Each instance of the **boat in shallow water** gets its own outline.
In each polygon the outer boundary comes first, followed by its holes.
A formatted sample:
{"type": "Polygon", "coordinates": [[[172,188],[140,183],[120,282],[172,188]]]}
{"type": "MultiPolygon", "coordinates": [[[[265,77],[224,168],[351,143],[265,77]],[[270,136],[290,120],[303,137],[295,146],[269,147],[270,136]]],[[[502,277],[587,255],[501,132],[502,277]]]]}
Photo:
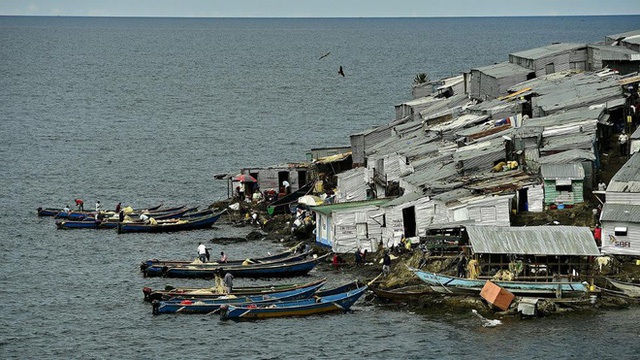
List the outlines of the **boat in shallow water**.
{"type": "Polygon", "coordinates": [[[321,261],[327,258],[329,254],[314,258],[306,259],[308,253],[294,255],[287,258],[261,264],[243,265],[232,265],[228,266],[222,265],[207,266],[206,264],[179,266],[165,266],[159,274],[154,271],[155,267],[149,267],[145,272],[145,276],[160,276],[176,278],[200,278],[211,279],[225,272],[229,272],[235,277],[258,278],[278,278],[300,276],[306,275],[321,261]]]}
{"type": "Polygon", "coordinates": [[[125,233],[136,233],[145,232],[149,233],[162,232],[171,232],[204,229],[210,228],[222,215],[227,210],[224,210],[218,213],[191,219],[179,219],[179,221],[167,223],[161,223],[159,222],[155,224],[151,223],[147,224],[133,223],[128,223],[124,222],[118,224],[117,229],[118,233],[122,234],[125,233]]]}
{"type": "Polygon", "coordinates": [[[337,312],[348,312],[352,306],[364,293],[369,288],[365,285],[356,289],[347,292],[324,296],[314,296],[313,298],[298,300],[284,301],[262,304],[249,304],[241,305],[225,304],[220,309],[220,316],[222,320],[250,320],[271,318],[307,316],[337,312]]]}
{"type": "Polygon", "coordinates": [[[187,299],[191,300],[216,298],[231,295],[239,296],[254,295],[265,295],[273,293],[310,287],[326,283],[326,277],[319,280],[303,283],[269,284],[270,285],[258,286],[234,287],[232,293],[226,293],[223,285],[204,288],[178,288],[168,287],[163,290],[157,290],[147,287],[143,287],[144,299],[146,301],[178,299],[187,299]]]}
{"type": "Polygon", "coordinates": [[[190,314],[205,314],[216,313],[222,305],[229,304],[240,304],[245,305],[289,300],[304,299],[311,297],[325,282],[321,282],[311,286],[266,294],[248,295],[243,295],[239,296],[230,294],[224,296],[208,299],[198,299],[194,300],[184,299],[180,299],[164,301],[154,301],[152,304],[152,312],[154,315],[159,314],[177,313],[190,314]]]}
{"type": "MultiPolygon", "coordinates": [[[[150,273],[152,271],[162,272],[163,267],[168,266],[202,265],[211,266],[220,266],[243,265],[264,263],[286,258],[298,252],[302,247],[302,242],[281,252],[263,257],[253,258],[249,258],[241,260],[229,260],[223,264],[215,261],[211,262],[203,263],[198,259],[192,260],[171,260],[151,259],[141,262],[140,267],[141,271],[145,272],[148,268],[150,273]]],[[[147,276],[153,276],[148,274],[147,274],[147,276]]]]}

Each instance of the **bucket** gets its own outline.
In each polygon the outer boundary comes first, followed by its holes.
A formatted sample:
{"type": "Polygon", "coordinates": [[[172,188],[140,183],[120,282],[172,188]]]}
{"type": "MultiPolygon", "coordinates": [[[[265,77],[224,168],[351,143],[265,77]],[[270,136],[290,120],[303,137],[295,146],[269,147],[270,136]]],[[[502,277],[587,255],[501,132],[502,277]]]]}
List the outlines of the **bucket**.
{"type": "Polygon", "coordinates": [[[565,205],[564,207],[564,204],[558,204],[557,207],[557,209],[564,209],[565,205]]]}
{"type": "Polygon", "coordinates": [[[640,266],[640,260],[636,260],[636,265],[640,266]]]}
{"type": "Polygon", "coordinates": [[[597,296],[595,295],[591,295],[590,298],[590,304],[595,304],[597,299],[597,296]]]}

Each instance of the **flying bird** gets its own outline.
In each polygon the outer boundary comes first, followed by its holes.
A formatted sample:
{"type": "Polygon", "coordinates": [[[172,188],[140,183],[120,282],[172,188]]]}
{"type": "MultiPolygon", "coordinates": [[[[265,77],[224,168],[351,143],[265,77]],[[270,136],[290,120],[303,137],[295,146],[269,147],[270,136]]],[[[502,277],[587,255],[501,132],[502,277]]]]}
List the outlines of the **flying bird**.
{"type": "Polygon", "coordinates": [[[340,66],[338,71],[338,75],[339,74],[343,77],[345,77],[344,70],[343,72],[343,68],[344,67],[340,66]]]}
{"type": "Polygon", "coordinates": [[[326,53],[319,58],[319,60],[320,60],[326,57],[332,53],[330,52],[328,52],[326,53]]]}

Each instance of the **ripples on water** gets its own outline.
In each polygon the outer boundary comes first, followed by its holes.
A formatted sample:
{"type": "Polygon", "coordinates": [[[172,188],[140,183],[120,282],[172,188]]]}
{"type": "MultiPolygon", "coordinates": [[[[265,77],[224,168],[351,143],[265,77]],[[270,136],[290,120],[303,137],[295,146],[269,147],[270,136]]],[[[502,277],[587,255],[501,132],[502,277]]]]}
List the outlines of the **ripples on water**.
{"type": "MultiPolygon", "coordinates": [[[[137,206],[190,204],[204,206],[226,196],[226,183],[212,180],[213,174],[237,171],[240,167],[268,165],[304,159],[309,148],[348,144],[348,135],[393,119],[393,105],[409,99],[410,83],[418,72],[428,72],[434,79],[507,59],[507,53],[560,41],[589,42],[637,28],[639,16],[624,17],[433,19],[133,19],[0,17],[0,229],[0,358],[245,358],[249,359],[444,358],[634,358],[638,353],[638,310],[524,321],[508,319],[503,326],[485,330],[470,313],[425,317],[360,301],[350,314],[242,323],[220,322],[216,316],[151,316],[150,306],[142,301],[142,286],[162,287],[167,284],[205,286],[208,282],[142,278],[137,264],[147,258],[193,258],[198,241],[225,236],[244,236],[248,230],[221,225],[215,230],[180,234],[118,235],[110,231],[56,231],[52,220],[34,216],[37,206],[63,206],[82,196],[89,207],[98,199],[109,208],[119,201],[137,206]],[[336,76],[339,64],[344,66],[347,78],[336,76]],[[331,55],[319,62],[318,57],[330,50],[331,55]]],[[[269,241],[215,246],[234,257],[257,256],[282,249],[269,241]]],[[[332,286],[349,281],[349,276],[318,271],[312,277],[329,276],[332,286]]],[[[238,278],[238,285],[252,282],[238,278]]]]}

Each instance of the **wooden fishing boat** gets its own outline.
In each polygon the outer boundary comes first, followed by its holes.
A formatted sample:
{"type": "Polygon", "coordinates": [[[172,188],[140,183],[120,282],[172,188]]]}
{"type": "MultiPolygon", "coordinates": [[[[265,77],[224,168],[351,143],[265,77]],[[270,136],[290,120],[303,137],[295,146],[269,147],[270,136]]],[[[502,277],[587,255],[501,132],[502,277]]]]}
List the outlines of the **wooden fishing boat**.
{"type": "MultiPolygon", "coordinates": [[[[328,254],[315,258],[300,260],[296,258],[298,255],[293,256],[284,260],[277,260],[273,262],[262,264],[247,265],[215,266],[210,267],[204,266],[181,266],[165,267],[162,275],[166,277],[179,278],[203,278],[208,279],[213,278],[222,272],[230,272],[234,277],[261,278],[280,278],[306,275],[321,261],[329,256],[328,254]]],[[[303,257],[307,254],[299,254],[303,257]]]]}
{"type": "MultiPolygon", "coordinates": [[[[287,249],[282,252],[270,255],[264,257],[233,260],[229,260],[225,263],[220,263],[215,261],[206,263],[203,264],[217,266],[223,265],[227,266],[236,265],[243,265],[264,263],[286,258],[295,254],[301,249],[303,243],[301,242],[294,246],[287,249]]],[[[143,272],[152,266],[156,267],[155,271],[165,266],[196,265],[202,265],[199,259],[191,260],[168,260],[151,259],[141,262],[140,268],[143,272]]]]}
{"type": "Polygon", "coordinates": [[[231,263],[221,263],[213,262],[203,263],[198,260],[187,264],[176,264],[172,265],[168,264],[152,264],[148,266],[143,270],[144,277],[165,276],[167,272],[174,268],[179,268],[202,269],[212,273],[212,278],[221,273],[223,269],[232,269],[238,267],[244,267],[257,265],[261,265],[285,262],[293,262],[302,260],[311,254],[311,252],[303,253],[297,253],[293,252],[283,257],[276,256],[275,258],[257,262],[250,262],[246,260],[242,261],[234,261],[231,263]]]}
{"type": "Polygon", "coordinates": [[[277,301],[304,299],[311,297],[325,282],[312,286],[277,292],[273,292],[268,294],[246,295],[242,296],[230,295],[223,296],[211,299],[197,299],[195,300],[181,299],[165,301],[153,301],[152,311],[154,315],[159,314],[175,313],[190,314],[208,314],[217,312],[222,305],[231,304],[241,304],[245,305],[263,303],[271,303],[277,301]]]}
{"type": "Polygon", "coordinates": [[[223,305],[220,309],[220,316],[222,320],[249,320],[270,318],[306,316],[336,312],[347,312],[356,301],[364,294],[368,287],[366,285],[357,289],[342,293],[320,297],[316,296],[312,298],[300,300],[284,301],[262,304],[237,305],[229,304],[223,305]]]}
{"type": "Polygon", "coordinates": [[[181,220],[176,222],[152,224],[126,223],[119,223],[117,227],[118,233],[158,232],[169,232],[182,231],[211,228],[211,227],[222,215],[227,210],[223,210],[222,212],[192,219],[181,220]]]}
{"type": "MultiPolygon", "coordinates": [[[[74,211],[64,212],[62,208],[43,208],[39,207],[37,211],[38,216],[50,216],[54,217],[57,216],[60,218],[67,218],[69,213],[77,213],[74,211]]],[[[151,212],[157,210],[163,205],[162,204],[152,207],[146,208],[146,210],[151,212]]],[[[86,212],[77,212],[79,213],[83,213],[94,214],[87,210],[86,212]]]]}
{"type": "Polygon", "coordinates": [[[97,221],[91,217],[90,219],[82,220],[78,221],[70,220],[57,221],[55,224],[58,229],[68,230],[73,229],[113,229],[117,227],[117,222],[109,221],[97,221]]]}
{"type": "MultiPolygon", "coordinates": [[[[536,297],[580,297],[586,295],[588,289],[583,282],[540,282],[518,281],[492,281],[497,285],[507,290],[517,296],[536,297]]],[[[408,268],[419,278],[427,284],[436,292],[450,294],[479,294],[485,284],[489,280],[479,279],[468,279],[428,272],[414,268],[408,268]]]]}
{"type": "Polygon", "coordinates": [[[213,214],[219,210],[215,209],[209,209],[197,211],[197,208],[195,208],[190,211],[180,216],[181,219],[191,219],[205,216],[213,214]]]}
{"type": "Polygon", "coordinates": [[[620,295],[627,297],[640,299],[640,284],[634,283],[624,282],[616,280],[610,278],[606,278],[607,282],[608,282],[616,288],[620,295]]]}
{"type": "Polygon", "coordinates": [[[411,301],[419,299],[420,297],[434,293],[430,286],[426,284],[420,285],[415,285],[400,287],[401,288],[386,289],[376,286],[372,286],[370,287],[373,293],[380,299],[385,301],[400,302],[411,301]]]}
{"type": "Polygon", "coordinates": [[[178,299],[188,299],[193,300],[203,298],[214,298],[231,295],[239,296],[254,295],[261,295],[310,287],[320,284],[326,283],[326,277],[318,280],[304,283],[271,284],[262,286],[256,286],[234,287],[232,292],[227,294],[222,286],[218,286],[203,288],[178,288],[168,287],[163,290],[155,290],[149,287],[143,287],[144,299],[146,301],[178,299]]]}

